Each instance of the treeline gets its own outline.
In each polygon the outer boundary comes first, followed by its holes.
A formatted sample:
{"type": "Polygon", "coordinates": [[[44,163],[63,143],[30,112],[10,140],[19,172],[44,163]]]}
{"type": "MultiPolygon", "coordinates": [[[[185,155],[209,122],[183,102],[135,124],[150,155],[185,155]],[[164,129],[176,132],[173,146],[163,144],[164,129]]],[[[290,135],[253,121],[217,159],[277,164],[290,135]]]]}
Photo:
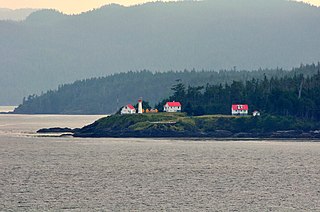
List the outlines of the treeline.
{"type": "Polygon", "coordinates": [[[251,114],[255,109],[263,113],[261,114],[266,114],[286,116],[291,116],[313,120],[320,120],[320,71],[318,70],[317,74],[310,76],[305,76],[302,74],[296,74],[292,76],[276,77],[269,78],[266,76],[262,79],[258,79],[254,78],[250,80],[242,81],[234,81],[230,83],[215,85],[208,84],[204,86],[185,86],[181,81],[172,87],[174,93],[169,99],[165,99],[156,106],[160,110],[166,101],[180,101],[183,106],[183,111],[190,115],[221,114],[231,114],[231,104],[248,104],[251,114]]]}
{"type": "MultiPolygon", "coordinates": [[[[211,71],[197,71],[193,70],[189,71],[173,71],[161,73],[160,72],[154,73],[146,70],[137,72],[130,72],[111,75],[106,77],[87,79],[59,86],[57,90],[51,90],[40,95],[31,95],[25,98],[20,106],[15,111],[15,113],[36,114],[107,114],[114,113],[128,103],[135,104],[140,96],[146,101],[153,105],[174,93],[171,89],[178,81],[182,83],[187,87],[184,92],[193,98],[185,104],[192,109],[197,105],[196,99],[200,98],[203,104],[213,104],[214,107],[204,107],[204,113],[228,113],[231,100],[247,100],[243,90],[249,88],[249,83],[241,83],[244,82],[252,82],[252,86],[260,86],[261,82],[268,83],[263,81],[270,79],[274,80],[302,74],[307,77],[316,74],[319,68],[319,64],[312,64],[310,65],[302,65],[289,71],[277,68],[275,69],[262,69],[254,71],[239,71],[235,70],[211,71]],[[218,98],[224,98],[227,94],[222,92],[231,92],[232,97],[227,101],[218,98]],[[224,104],[229,104],[227,109],[224,104]],[[202,99],[208,97],[208,101],[202,99]],[[202,86],[207,84],[203,89],[202,86]]],[[[261,111],[263,103],[253,104],[261,111]]],[[[264,93],[256,90],[257,98],[264,93]]],[[[303,87],[305,90],[307,83],[307,78],[303,87]]],[[[301,98],[306,98],[303,94],[301,98]]]]}

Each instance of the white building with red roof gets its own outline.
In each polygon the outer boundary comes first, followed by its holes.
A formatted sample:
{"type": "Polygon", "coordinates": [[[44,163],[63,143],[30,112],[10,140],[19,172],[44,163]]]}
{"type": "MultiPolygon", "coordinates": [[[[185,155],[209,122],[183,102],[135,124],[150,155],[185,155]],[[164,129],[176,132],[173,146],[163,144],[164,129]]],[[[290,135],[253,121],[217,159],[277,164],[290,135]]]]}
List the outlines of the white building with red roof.
{"type": "Polygon", "coordinates": [[[164,106],[164,112],[181,112],[181,107],[182,107],[180,102],[176,102],[174,101],[172,102],[167,102],[164,106]]]}
{"type": "Polygon", "coordinates": [[[248,115],[249,108],[247,104],[233,104],[231,109],[232,115],[248,115]]]}
{"type": "Polygon", "coordinates": [[[125,106],[121,109],[121,114],[135,114],[136,113],[136,109],[130,104],[129,104],[125,106]]]}

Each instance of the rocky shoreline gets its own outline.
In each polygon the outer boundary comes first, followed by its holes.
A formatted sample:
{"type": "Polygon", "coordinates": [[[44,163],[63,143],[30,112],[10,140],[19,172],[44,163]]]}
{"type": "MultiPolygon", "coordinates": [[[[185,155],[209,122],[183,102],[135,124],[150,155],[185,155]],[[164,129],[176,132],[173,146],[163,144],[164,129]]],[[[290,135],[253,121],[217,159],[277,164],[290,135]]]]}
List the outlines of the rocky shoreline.
{"type": "Polygon", "coordinates": [[[225,132],[205,133],[172,132],[155,132],[151,133],[141,132],[123,132],[115,134],[116,133],[109,132],[111,133],[87,134],[74,133],[72,137],[92,137],[99,138],[103,137],[118,138],[131,138],[129,137],[136,138],[231,138],[240,139],[238,138],[251,139],[249,138],[256,139],[320,139],[320,134],[311,132],[307,133],[305,132],[301,133],[291,132],[286,132],[278,131],[270,133],[233,133],[229,131],[225,132]]]}
{"type": "Polygon", "coordinates": [[[56,127],[54,128],[46,128],[38,130],[37,133],[45,134],[56,133],[62,133],[62,135],[66,133],[72,133],[72,137],[95,138],[100,138],[104,137],[115,138],[170,138],[213,138],[248,139],[320,139],[320,132],[319,130],[307,132],[296,130],[279,131],[264,133],[257,133],[239,132],[235,133],[230,131],[224,130],[217,130],[214,132],[209,133],[189,132],[179,132],[169,131],[165,132],[161,131],[133,131],[127,130],[116,132],[112,131],[108,131],[93,133],[83,133],[79,132],[79,129],[61,128],[56,127]]]}
{"type": "Polygon", "coordinates": [[[43,128],[38,130],[37,133],[74,133],[79,129],[75,129],[64,127],[66,128],[57,127],[53,127],[55,128],[43,128]]]}
{"type": "Polygon", "coordinates": [[[199,116],[188,116],[182,113],[160,113],[158,114],[115,115],[109,116],[98,120],[91,124],[79,129],[63,128],[56,127],[54,128],[46,128],[38,130],[37,133],[58,133],[71,135],[74,137],[86,137],[99,138],[103,137],[120,138],[127,138],[131,137],[138,138],[231,138],[240,139],[244,138],[263,139],[320,139],[320,135],[319,124],[290,118],[270,116],[264,117],[244,117],[215,115],[199,116]]]}

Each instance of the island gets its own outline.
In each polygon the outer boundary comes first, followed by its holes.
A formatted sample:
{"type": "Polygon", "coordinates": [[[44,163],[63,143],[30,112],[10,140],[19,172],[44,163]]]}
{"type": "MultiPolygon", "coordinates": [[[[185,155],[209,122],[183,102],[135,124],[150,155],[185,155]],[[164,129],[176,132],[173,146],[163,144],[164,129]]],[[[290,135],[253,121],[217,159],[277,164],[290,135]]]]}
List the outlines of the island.
{"type": "MultiPolygon", "coordinates": [[[[297,138],[320,139],[319,123],[315,122],[303,120],[292,117],[287,117],[268,115],[256,117],[252,116],[213,115],[193,116],[189,116],[185,113],[145,113],[143,114],[127,114],[123,115],[117,114],[105,117],[98,120],[93,123],[82,128],[72,130],[74,137],[101,137],[124,138],[130,137],[143,138],[206,138],[288,138],[293,139],[297,138]]],[[[46,129],[46,132],[50,132],[50,129],[46,129]]],[[[56,131],[56,128],[51,128],[56,131]]]]}

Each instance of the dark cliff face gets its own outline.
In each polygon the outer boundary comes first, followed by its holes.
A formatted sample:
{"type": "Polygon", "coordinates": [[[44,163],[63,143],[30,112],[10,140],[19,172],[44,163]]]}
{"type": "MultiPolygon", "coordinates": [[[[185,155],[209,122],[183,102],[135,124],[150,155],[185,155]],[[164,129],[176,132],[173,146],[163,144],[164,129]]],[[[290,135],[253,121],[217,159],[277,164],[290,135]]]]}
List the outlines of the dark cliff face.
{"type": "Polygon", "coordinates": [[[54,88],[60,84],[80,79],[126,71],[148,69],[156,71],[192,69],[229,69],[235,66],[239,69],[257,69],[261,67],[277,67],[290,68],[301,63],[309,63],[318,61],[320,53],[319,43],[320,31],[320,9],[303,4],[284,0],[233,0],[229,1],[221,0],[195,2],[189,1],[166,3],[150,3],[132,7],[124,7],[115,5],[109,6],[80,15],[68,16],[52,11],[39,11],[31,15],[26,21],[19,23],[0,22],[0,72],[2,76],[0,80],[0,104],[18,104],[24,96],[54,88]]]}

